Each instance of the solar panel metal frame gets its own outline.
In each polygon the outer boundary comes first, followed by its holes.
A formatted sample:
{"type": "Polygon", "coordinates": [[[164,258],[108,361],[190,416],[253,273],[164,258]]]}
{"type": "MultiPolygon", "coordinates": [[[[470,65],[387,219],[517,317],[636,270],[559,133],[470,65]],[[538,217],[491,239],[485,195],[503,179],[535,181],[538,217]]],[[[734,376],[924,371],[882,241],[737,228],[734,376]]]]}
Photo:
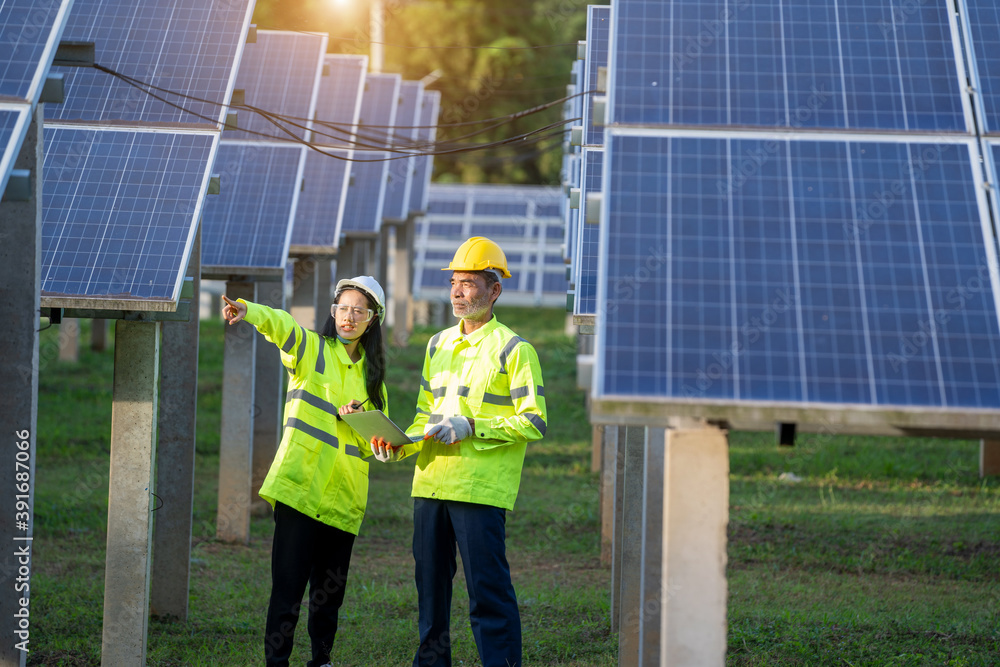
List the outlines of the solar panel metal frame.
{"type": "MultiPolygon", "coordinates": [[[[981,64],[981,54],[977,54],[977,47],[982,46],[983,40],[975,36],[977,32],[981,34],[992,31],[995,36],[1000,30],[1000,8],[994,8],[998,24],[984,26],[980,15],[977,21],[973,22],[970,3],[976,0],[955,0],[959,7],[958,13],[962,22],[961,28],[969,64],[968,72],[971,83],[971,89],[975,92],[973,96],[973,104],[979,123],[980,133],[990,136],[1000,134],[1000,60],[997,64],[996,71],[984,73],[987,68],[981,64]],[[989,101],[986,96],[992,96],[989,101]]],[[[1000,37],[994,37],[994,40],[1000,42],[1000,37]]]]}
{"type": "MultiPolygon", "coordinates": [[[[769,430],[777,423],[797,423],[802,431],[902,435],[938,435],[952,437],[996,437],[1000,432],[1000,410],[987,408],[946,408],[931,406],[844,403],[840,404],[800,402],[686,398],[640,395],[609,395],[603,391],[607,318],[598,316],[596,330],[592,417],[595,423],[668,426],[673,417],[693,417],[724,424],[731,428],[751,430],[769,430]]],[[[962,145],[968,148],[970,168],[974,181],[972,188],[984,236],[983,250],[988,264],[995,309],[1000,296],[1000,271],[995,243],[984,241],[991,236],[988,208],[975,139],[956,136],[928,135],[898,135],[886,136],[851,133],[813,133],[807,138],[820,142],[917,143],[962,145]]],[[[768,141],[800,141],[802,136],[792,137],[785,133],[747,132],[722,134],[708,130],[672,129],[609,128],[608,136],[643,136],[663,138],[704,138],[721,141],[743,138],[768,141]]],[[[598,284],[598,307],[607,302],[608,262],[607,238],[610,225],[601,224],[600,280],[598,284]]],[[[601,219],[608,220],[610,177],[605,177],[601,219]]]]}
{"type": "MultiPolygon", "coordinates": [[[[433,155],[422,155],[414,158],[415,162],[413,181],[409,206],[411,215],[419,215],[426,212],[428,204],[428,194],[433,172],[433,155]]],[[[425,145],[431,145],[435,142],[436,138],[441,96],[441,92],[425,89],[421,109],[419,125],[423,126],[418,133],[419,140],[425,145]]]]}
{"type": "MultiPolygon", "coordinates": [[[[336,191],[336,215],[331,217],[331,244],[320,243],[314,235],[304,239],[296,233],[301,216],[318,216],[321,212],[304,209],[301,200],[297,208],[288,254],[294,256],[321,256],[336,255],[339,247],[340,229],[344,213],[350,174],[350,162],[354,154],[353,146],[348,140],[353,138],[356,131],[361,107],[361,101],[368,64],[368,55],[360,55],[326,54],[324,61],[326,67],[335,67],[338,61],[348,58],[357,60],[361,71],[354,92],[354,105],[349,119],[333,119],[325,117],[322,109],[317,106],[316,117],[317,121],[330,121],[349,125],[351,134],[340,149],[334,148],[339,144],[331,136],[314,137],[314,143],[325,148],[325,152],[337,153],[344,159],[343,166],[344,171],[338,190],[336,182],[326,189],[327,198],[336,191]]],[[[310,164],[318,165],[320,170],[333,168],[333,164],[325,164],[321,161],[336,162],[337,158],[321,157],[310,150],[306,157],[305,170],[306,188],[310,187],[308,180],[315,170],[310,164]]],[[[344,94],[351,95],[348,89],[344,94]]]]}
{"type": "Polygon", "coordinates": [[[600,156],[600,166],[603,175],[603,165],[604,147],[583,147],[581,163],[580,198],[579,218],[576,247],[574,254],[574,275],[575,293],[573,314],[577,323],[592,324],[596,309],[596,292],[593,298],[593,308],[585,307],[586,302],[583,293],[583,280],[585,271],[592,272],[595,283],[599,277],[597,273],[597,246],[599,242],[599,226],[587,223],[587,197],[589,193],[601,194],[603,178],[594,185],[591,162],[597,158],[593,156],[600,156]],[[592,244],[593,248],[584,247],[592,244]]]}

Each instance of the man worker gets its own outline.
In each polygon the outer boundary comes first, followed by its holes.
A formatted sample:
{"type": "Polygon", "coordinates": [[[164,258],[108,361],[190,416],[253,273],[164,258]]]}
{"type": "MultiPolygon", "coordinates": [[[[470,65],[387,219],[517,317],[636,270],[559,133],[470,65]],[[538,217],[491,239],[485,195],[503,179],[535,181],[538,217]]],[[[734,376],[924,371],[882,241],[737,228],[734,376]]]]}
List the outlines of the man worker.
{"type": "MultiPolygon", "coordinates": [[[[473,237],[460,246],[446,270],[452,271],[450,296],[454,315],[461,318],[459,324],[435,334],[427,344],[414,421],[406,433],[420,439],[411,447],[418,452],[412,487],[414,522],[413,549],[419,608],[419,646],[413,662],[414,667],[451,667],[450,617],[453,579],[456,571],[456,543],[462,557],[470,603],[470,623],[483,667],[519,667],[523,661],[520,617],[505,550],[505,515],[515,504],[527,444],[545,436],[546,410],[541,370],[534,347],[496,319],[492,308],[503,290],[499,279],[511,277],[503,250],[485,237],[473,237]]],[[[374,439],[372,447],[380,461],[395,460],[412,453],[410,445],[394,453],[380,440],[374,439]]]]}

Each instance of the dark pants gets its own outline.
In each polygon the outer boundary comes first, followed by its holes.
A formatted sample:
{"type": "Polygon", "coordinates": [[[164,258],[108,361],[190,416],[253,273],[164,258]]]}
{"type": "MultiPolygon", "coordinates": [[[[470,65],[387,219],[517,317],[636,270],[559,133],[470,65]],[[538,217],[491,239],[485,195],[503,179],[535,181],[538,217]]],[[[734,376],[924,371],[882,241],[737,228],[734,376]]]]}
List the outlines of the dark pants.
{"type": "Polygon", "coordinates": [[[450,617],[453,579],[456,569],[456,544],[461,554],[470,602],[470,622],[483,667],[520,667],[522,646],[520,618],[505,551],[505,510],[486,505],[415,497],[413,549],[418,596],[420,645],[413,662],[414,667],[451,667],[450,617]]]}
{"type": "Polygon", "coordinates": [[[311,640],[312,658],[307,667],[319,667],[328,662],[338,624],[338,611],[343,601],[355,535],[317,521],[282,503],[277,503],[275,509],[275,526],[271,561],[272,587],[265,629],[265,659],[268,666],[287,667],[292,650],[294,633],[307,582],[310,586],[308,628],[311,640]]]}

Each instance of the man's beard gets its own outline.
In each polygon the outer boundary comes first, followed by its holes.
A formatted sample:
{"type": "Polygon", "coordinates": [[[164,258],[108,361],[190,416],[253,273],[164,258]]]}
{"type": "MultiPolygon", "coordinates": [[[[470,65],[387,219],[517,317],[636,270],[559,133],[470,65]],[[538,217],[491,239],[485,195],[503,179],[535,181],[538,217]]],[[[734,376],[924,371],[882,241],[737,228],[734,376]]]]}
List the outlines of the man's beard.
{"type": "Polygon", "coordinates": [[[465,310],[465,314],[460,314],[453,303],[453,316],[473,321],[478,321],[490,310],[489,294],[483,294],[480,298],[466,302],[465,310]]]}

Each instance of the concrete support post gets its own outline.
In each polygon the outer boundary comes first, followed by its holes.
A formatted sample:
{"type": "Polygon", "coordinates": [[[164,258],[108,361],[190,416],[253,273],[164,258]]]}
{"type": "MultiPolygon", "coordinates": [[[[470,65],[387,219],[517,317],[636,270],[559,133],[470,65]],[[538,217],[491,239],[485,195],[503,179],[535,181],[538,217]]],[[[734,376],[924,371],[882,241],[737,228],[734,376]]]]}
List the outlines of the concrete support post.
{"type": "MultiPolygon", "coordinates": [[[[249,543],[252,476],[253,417],[255,393],[255,362],[257,333],[253,326],[245,322],[225,327],[223,383],[217,525],[217,538],[224,542],[249,543]]],[[[256,300],[255,284],[247,282],[227,282],[226,295],[231,299],[256,300]]]]}
{"type": "Polygon", "coordinates": [[[372,274],[383,288],[388,294],[389,261],[391,240],[389,236],[394,236],[392,226],[383,223],[380,234],[372,241],[372,257],[374,261],[373,265],[375,268],[372,274]]]}
{"type": "Polygon", "coordinates": [[[333,275],[332,270],[332,262],[328,256],[327,258],[318,258],[316,266],[317,278],[317,298],[315,304],[316,315],[315,316],[316,326],[315,330],[319,331],[323,326],[331,313],[330,308],[332,301],[334,284],[332,282],[333,275]]]}
{"type": "Polygon", "coordinates": [[[307,329],[313,330],[317,329],[317,306],[320,291],[317,268],[318,264],[316,257],[309,256],[297,258],[293,265],[293,277],[290,313],[298,324],[307,329]]]}
{"type": "Polygon", "coordinates": [[[642,542],[644,483],[643,463],[645,446],[645,427],[629,426],[624,428],[624,484],[621,515],[622,533],[620,598],[618,631],[619,635],[619,665],[636,665],[639,657],[639,634],[641,595],[642,542]]]}
{"type": "Polygon", "coordinates": [[[42,105],[39,104],[14,167],[31,172],[32,197],[26,202],[9,201],[0,203],[0,228],[6,236],[4,243],[0,244],[0,316],[5,324],[0,329],[0,384],[4,389],[4,397],[0,404],[0,426],[4,439],[5,460],[0,468],[0,488],[5,489],[0,501],[0,541],[7,546],[0,554],[0,627],[0,665],[24,667],[30,643],[18,648],[15,644],[29,639],[29,630],[22,630],[17,614],[29,614],[30,606],[30,590],[14,595],[17,576],[22,566],[29,572],[33,521],[39,358],[40,260],[43,145],[42,140],[42,105]],[[17,515],[19,502],[28,504],[22,517],[17,515]],[[20,601],[23,597],[29,604],[22,612],[20,601]]]}
{"type": "Polygon", "coordinates": [[[80,325],[79,320],[72,318],[64,318],[60,324],[59,339],[59,353],[58,357],[60,361],[74,363],[79,360],[79,345],[80,325]]]}
{"type": "Polygon", "coordinates": [[[336,276],[338,281],[342,279],[348,279],[362,274],[363,267],[359,257],[360,248],[359,244],[363,242],[358,239],[348,237],[343,239],[339,247],[337,257],[337,269],[336,276]]]}
{"type": "Polygon", "coordinates": [[[727,583],[726,579],[729,488],[729,461],[727,437],[724,431],[714,427],[705,426],[698,428],[680,428],[667,430],[663,482],[663,515],[662,580],[666,590],[661,607],[661,663],[675,667],[720,667],[725,664],[727,633],[727,583]]]}
{"type": "Polygon", "coordinates": [[[96,318],[91,320],[91,349],[96,352],[102,352],[107,351],[109,322],[105,319],[96,318]]]}
{"type": "Polygon", "coordinates": [[[665,428],[646,428],[644,458],[644,486],[642,516],[642,537],[640,574],[639,639],[639,665],[660,665],[661,623],[661,611],[668,594],[662,575],[664,471],[665,428]]]}
{"type": "Polygon", "coordinates": [[[160,324],[122,321],[116,323],[108,519],[102,651],[102,664],[111,667],[145,666],[149,606],[152,533],[152,499],[156,435],[157,393],[159,365],[160,324]]]}
{"type": "Polygon", "coordinates": [[[980,477],[993,476],[1000,476],[1000,441],[996,440],[981,440],[980,445],[980,477]]]}
{"type": "MultiPolygon", "coordinates": [[[[281,438],[282,413],[284,402],[284,371],[277,348],[261,339],[256,346],[256,373],[255,377],[252,458],[251,506],[254,514],[265,515],[270,511],[270,506],[258,494],[275,455],[281,438]]],[[[279,282],[257,282],[257,302],[278,309],[284,309],[284,295],[283,284],[279,282]]],[[[329,273],[325,284],[329,284],[329,273]]],[[[329,267],[329,260],[324,263],[329,267]]]]}
{"type": "Polygon", "coordinates": [[[612,482],[613,486],[613,513],[611,567],[611,632],[618,632],[622,613],[621,589],[622,585],[622,567],[624,532],[624,517],[623,512],[625,479],[624,475],[625,465],[625,426],[607,426],[606,431],[609,435],[609,446],[613,446],[615,450],[612,482]]]}
{"type": "Polygon", "coordinates": [[[604,457],[604,431],[605,427],[602,425],[592,425],[592,443],[591,472],[599,472],[602,470],[604,457]]]}
{"type": "Polygon", "coordinates": [[[199,323],[198,310],[193,306],[200,302],[201,234],[199,230],[192,249],[187,275],[192,278],[194,291],[190,319],[186,322],[166,322],[162,324],[160,391],[159,397],[156,484],[160,507],[155,514],[153,552],[154,563],[150,597],[150,613],[158,617],[186,620],[188,611],[195,461],[199,323]]]}
{"type": "Polygon", "coordinates": [[[394,312],[394,327],[392,335],[393,344],[401,347],[406,345],[410,334],[413,328],[413,305],[411,284],[412,280],[412,262],[415,224],[412,219],[396,228],[394,255],[394,275],[392,293],[394,312]]]}
{"type": "Polygon", "coordinates": [[[612,565],[612,553],[615,543],[614,537],[615,521],[615,497],[618,453],[617,438],[617,426],[602,426],[602,436],[603,440],[602,449],[603,453],[600,500],[601,506],[601,564],[607,566],[612,565]]]}

